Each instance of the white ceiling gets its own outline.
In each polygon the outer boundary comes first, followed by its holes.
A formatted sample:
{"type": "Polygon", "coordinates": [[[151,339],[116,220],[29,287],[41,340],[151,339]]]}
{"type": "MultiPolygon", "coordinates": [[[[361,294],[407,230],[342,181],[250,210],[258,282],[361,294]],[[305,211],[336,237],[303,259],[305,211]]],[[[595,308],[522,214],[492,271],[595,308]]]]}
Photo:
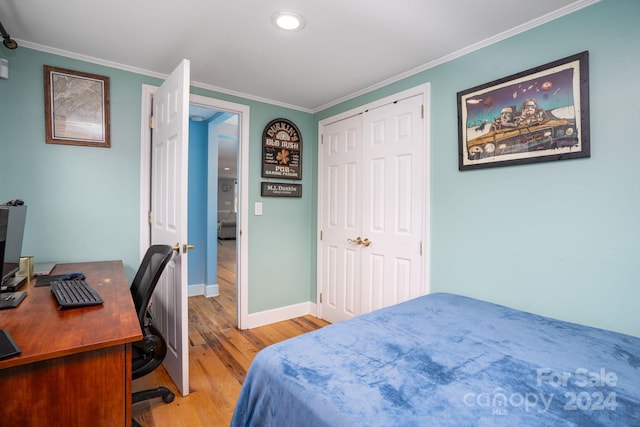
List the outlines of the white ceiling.
{"type": "Polygon", "coordinates": [[[184,0],[180,1],[158,0],[1,0],[0,5],[0,20],[9,34],[21,45],[162,77],[170,73],[184,57],[191,61],[191,80],[194,85],[311,112],[317,111],[345,99],[533,27],[591,4],[598,0],[537,0],[533,2],[502,0],[402,0],[389,1],[369,0],[184,0]],[[306,25],[302,31],[288,33],[273,27],[270,16],[281,10],[293,11],[305,17],[306,25]]]}

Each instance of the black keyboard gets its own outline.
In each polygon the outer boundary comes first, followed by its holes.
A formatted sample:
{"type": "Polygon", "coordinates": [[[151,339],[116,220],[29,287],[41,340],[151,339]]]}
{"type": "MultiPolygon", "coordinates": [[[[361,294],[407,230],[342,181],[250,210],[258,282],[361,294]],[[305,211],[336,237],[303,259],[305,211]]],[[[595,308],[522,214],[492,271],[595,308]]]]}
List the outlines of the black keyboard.
{"type": "Polygon", "coordinates": [[[103,301],[99,294],[94,290],[83,280],[77,280],[51,281],[51,290],[58,302],[60,309],[78,307],[89,306],[103,304],[103,301]]]}

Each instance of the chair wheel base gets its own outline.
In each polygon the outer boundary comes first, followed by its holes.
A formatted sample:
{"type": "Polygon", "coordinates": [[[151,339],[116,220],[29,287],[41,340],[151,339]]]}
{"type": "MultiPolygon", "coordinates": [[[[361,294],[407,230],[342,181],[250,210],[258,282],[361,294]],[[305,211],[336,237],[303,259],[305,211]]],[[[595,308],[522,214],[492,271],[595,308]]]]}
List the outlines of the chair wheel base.
{"type": "Polygon", "coordinates": [[[164,387],[157,387],[159,388],[148,390],[139,391],[132,394],[132,403],[136,403],[156,398],[161,397],[164,402],[169,403],[174,400],[175,396],[168,388],[164,387]]]}

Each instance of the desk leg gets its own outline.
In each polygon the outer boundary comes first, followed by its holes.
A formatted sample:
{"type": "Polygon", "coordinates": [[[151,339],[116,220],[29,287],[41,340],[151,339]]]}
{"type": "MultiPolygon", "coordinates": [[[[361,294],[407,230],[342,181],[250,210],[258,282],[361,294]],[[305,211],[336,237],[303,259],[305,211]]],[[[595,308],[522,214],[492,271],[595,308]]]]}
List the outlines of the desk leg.
{"type": "Polygon", "coordinates": [[[132,344],[128,342],[125,346],[125,409],[125,426],[131,426],[132,414],[132,348],[132,344]]]}

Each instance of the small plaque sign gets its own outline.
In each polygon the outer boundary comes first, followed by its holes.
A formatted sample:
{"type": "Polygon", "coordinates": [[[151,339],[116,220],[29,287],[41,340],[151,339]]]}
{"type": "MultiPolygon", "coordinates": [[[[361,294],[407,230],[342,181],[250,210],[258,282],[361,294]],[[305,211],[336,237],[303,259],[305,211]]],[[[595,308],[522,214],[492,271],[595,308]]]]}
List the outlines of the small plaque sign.
{"type": "Polygon", "coordinates": [[[261,182],[261,196],[266,197],[302,197],[302,185],[300,184],[281,183],[271,182],[261,182]]]}
{"type": "Polygon", "coordinates": [[[268,123],[263,132],[263,158],[262,177],[267,178],[282,178],[298,180],[302,180],[302,137],[296,125],[287,119],[279,118],[268,123]]]}

